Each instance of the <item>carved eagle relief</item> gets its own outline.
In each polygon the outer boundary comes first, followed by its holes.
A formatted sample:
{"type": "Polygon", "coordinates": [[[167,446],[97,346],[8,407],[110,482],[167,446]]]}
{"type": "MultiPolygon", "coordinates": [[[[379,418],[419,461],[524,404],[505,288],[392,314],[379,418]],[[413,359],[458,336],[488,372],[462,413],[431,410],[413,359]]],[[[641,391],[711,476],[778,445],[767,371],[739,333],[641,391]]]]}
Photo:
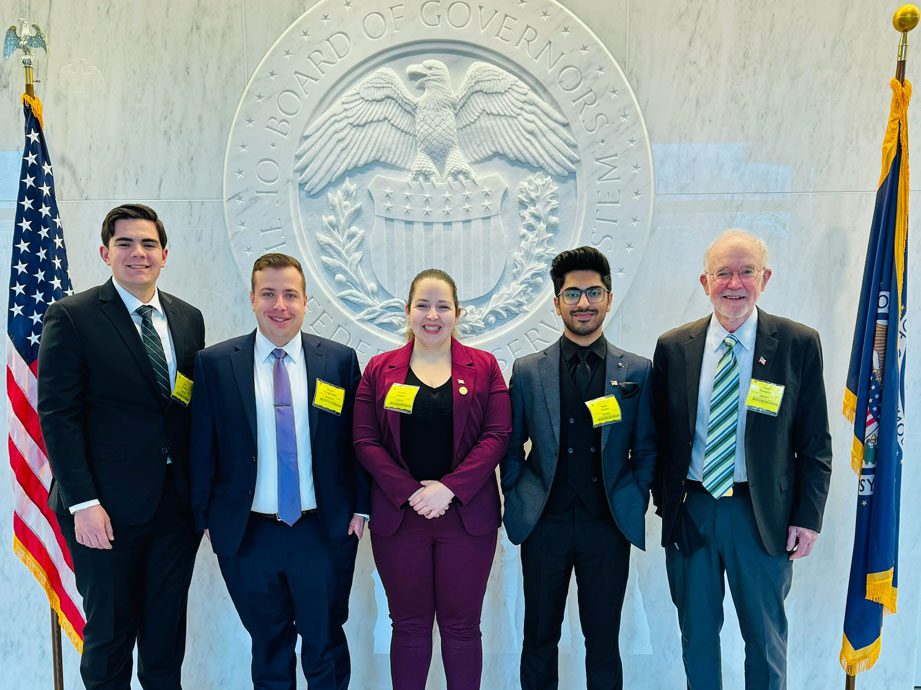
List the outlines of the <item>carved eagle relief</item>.
{"type": "Polygon", "coordinates": [[[314,194],[351,169],[374,163],[383,163],[409,170],[412,179],[441,181],[477,179],[470,165],[500,155],[512,162],[526,163],[556,176],[572,173],[578,160],[575,141],[567,130],[567,120],[520,79],[497,65],[474,61],[466,71],[462,88],[455,94],[447,65],[432,59],[406,68],[407,77],[415,80],[424,93],[416,99],[391,68],[381,68],[350,89],[306,129],[296,155],[295,169],[307,194],[314,194]]]}

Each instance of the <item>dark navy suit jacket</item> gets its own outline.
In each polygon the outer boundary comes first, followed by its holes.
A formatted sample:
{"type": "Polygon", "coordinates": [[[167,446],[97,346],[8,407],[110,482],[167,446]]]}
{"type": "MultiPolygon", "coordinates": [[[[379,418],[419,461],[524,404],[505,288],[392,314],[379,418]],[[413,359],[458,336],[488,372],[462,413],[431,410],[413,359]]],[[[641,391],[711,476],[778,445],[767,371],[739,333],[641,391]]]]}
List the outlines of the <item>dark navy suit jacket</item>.
{"type": "MultiPolygon", "coordinates": [[[[192,400],[191,482],[194,518],[199,529],[209,528],[214,553],[220,556],[231,556],[237,551],[249,518],[256,483],[257,444],[254,372],[255,332],[201,350],[196,360],[196,377],[192,400]]],[[[356,461],[352,439],[352,413],[360,372],[356,355],[351,348],[320,337],[301,333],[308,379],[309,400],[312,404],[317,378],[346,390],[343,411],[339,416],[308,404],[313,476],[321,529],[328,546],[334,546],[346,541],[348,524],[354,513],[368,513],[368,477],[356,461]]]]}

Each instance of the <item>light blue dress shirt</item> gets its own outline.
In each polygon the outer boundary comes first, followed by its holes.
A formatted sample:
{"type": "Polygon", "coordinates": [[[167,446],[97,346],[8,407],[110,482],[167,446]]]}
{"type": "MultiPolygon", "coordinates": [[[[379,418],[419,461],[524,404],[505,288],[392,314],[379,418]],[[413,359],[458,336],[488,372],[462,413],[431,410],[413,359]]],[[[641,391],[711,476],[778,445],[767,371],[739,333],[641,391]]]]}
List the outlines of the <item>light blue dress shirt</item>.
{"type": "MultiPolygon", "coordinates": [[[[723,341],[730,333],[721,324],[714,313],[709,323],[701,367],[697,406],[697,416],[688,479],[701,481],[703,468],[713,383],[718,362],[725,348],[723,341]]],[[[756,307],[750,317],[732,334],[739,340],[734,350],[739,370],[739,383],[740,387],[736,450],[734,465],[734,483],[747,482],[747,470],[745,462],[745,449],[744,445],[747,409],[745,404],[751,381],[758,316],[758,311],[756,307]]]]}

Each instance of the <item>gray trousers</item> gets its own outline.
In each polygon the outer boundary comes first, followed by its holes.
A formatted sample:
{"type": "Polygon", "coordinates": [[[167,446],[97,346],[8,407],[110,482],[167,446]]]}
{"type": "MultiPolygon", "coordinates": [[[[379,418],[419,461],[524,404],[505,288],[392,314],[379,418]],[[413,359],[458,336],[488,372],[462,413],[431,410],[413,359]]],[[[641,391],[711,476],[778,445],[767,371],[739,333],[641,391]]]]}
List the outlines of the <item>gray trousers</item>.
{"type": "Polygon", "coordinates": [[[771,556],[764,549],[756,525],[748,489],[718,500],[703,491],[689,491],[684,507],[703,537],[704,545],[687,556],[673,544],[666,549],[666,564],[672,600],[676,604],[682,637],[683,657],[689,690],[718,690],[722,688],[719,632],[723,624],[724,573],[728,581],[745,646],[745,690],[786,690],[787,621],[783,605],[792,582],[792,563],[786,555],[771,556]]]}

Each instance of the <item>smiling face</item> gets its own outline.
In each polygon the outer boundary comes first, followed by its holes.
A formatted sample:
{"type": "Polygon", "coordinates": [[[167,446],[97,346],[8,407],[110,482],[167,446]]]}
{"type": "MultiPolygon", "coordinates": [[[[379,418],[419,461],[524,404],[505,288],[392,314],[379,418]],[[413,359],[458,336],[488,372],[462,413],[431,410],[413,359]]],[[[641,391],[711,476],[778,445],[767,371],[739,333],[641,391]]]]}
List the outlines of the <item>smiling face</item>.
{"type": "Polygon", "coordinates": [[[772,274],[771,269],[763,266],[763,257],[757,248],[754,238],[742,235],[733,235],[720,240],[710,249],[705,273],[700,275],[700,282],[713,305],[717,319],[728,331],[733,332],[747,320],[753,311],[762,291],[766,286],[772,274]]]}
{"type": "Polygon", "coordinates": [[[612,294],[606,290],[601,274],[596,271],[586,270],[575,270],[565,274],[560,294],[554,298],[554,305],[563,322],[565,335],[574,342],[581,345],[591,344],[601,335],[603,322],[612,305],[612,294]],[[591,303],[584,291],[593,289],[604,291],[600,302],[591,303]],[[568,291],[582,291],[575,304],[569,304],[560,296],[568,291]]]}
{"type": "Polygon", "coordinates": [[[454,300],[452,287],[443,280],[428,277],[420,279],[415,285],[406,308],[409,325],[417,346],[432,348],[448,347],[453,331],[458,319],[458,307],[454,300]]]}
{"type": "Polygon", "coordinates": [[[120,219],[114,223],[114,231],[107,245],[100,246],[100,255],[104,262],[111,268],[114,279],[123,287],[143,302],[149,302],[153,296],[161,269],[165,266],[168,252],[161,244],[156,225],[153,221],[140,219],[120,219]]]}
{"type": "Polygon", "coordinates": [[[301,273],[292,265],[278,268],[269,267],[253,272],[253,290],[250,294],[251,304],[257,320],[259,331],[276,346],[281,347],[288,343],[300,330],[304,320],[307,302],[301,273]]]}

